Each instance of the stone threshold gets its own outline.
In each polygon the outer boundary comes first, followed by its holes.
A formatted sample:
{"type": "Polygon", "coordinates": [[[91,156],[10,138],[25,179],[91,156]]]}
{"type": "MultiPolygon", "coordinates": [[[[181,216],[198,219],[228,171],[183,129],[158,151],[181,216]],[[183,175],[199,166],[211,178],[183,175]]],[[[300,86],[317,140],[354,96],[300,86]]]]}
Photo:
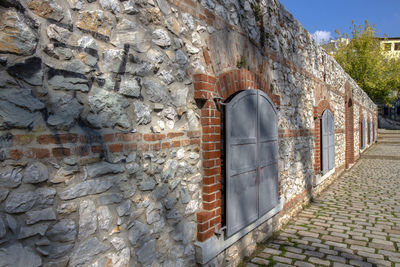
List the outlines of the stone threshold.
{"type": "Polygon", "coordinates": [[[213,259],[223,251],[228,248],[236,242],[241,238],[253,230],[260,225],[279,213],[283,208],[283,202],[280,198],[278,205],[267,213],[254,222],[249,225],[230,237],[226,239],[225,236],[225,232],[222,233],[222,235],[218,236],[215,235],[203,242],[195,242],[196,258],[197,263],[204,265],[213,259]]]}

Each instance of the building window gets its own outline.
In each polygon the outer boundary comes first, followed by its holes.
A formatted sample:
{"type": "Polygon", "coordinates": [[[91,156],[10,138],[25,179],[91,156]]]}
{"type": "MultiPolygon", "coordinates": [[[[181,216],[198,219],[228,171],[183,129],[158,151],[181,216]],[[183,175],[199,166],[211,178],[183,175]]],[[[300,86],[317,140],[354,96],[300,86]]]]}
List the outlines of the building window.
{"type": "Polygon", "coordinates": [[[387,51],[391,51],[392,45],[391,43],[385,43],[384,46],[384,50],[387,51]]]}
{"type": "Polygon", "coordinates": [[[396,51],[400,51],[400,42],[396,43],[394,45],[394,50],[396,51]]]}

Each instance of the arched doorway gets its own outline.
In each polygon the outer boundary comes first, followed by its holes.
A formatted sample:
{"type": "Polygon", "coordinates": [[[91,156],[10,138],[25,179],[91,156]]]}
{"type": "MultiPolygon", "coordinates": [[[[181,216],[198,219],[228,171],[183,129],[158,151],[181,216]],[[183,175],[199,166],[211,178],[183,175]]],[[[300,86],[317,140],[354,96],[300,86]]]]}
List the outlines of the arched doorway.
{"type": "Polygon", "coordinates": [[[354,164],[354,122],[353,103],[352,98],[348,98],[345,104],[345,133],[346,143],[345,156],[345,160],[346,168],[348,168],[350,164],[354,164]]]}
{"type": "Polygon", "coordinates": [[[226,161],[225,165],[226,171],[226,218],[227,236],[229,237],[253,222],[278,205],[279,201],[278,184],[278,120],[277,111],[274,105],[268,96],[260,90],[247,90],[239,93],[233,97],[230,101],[225,104],[225,133],[226,161]]]}

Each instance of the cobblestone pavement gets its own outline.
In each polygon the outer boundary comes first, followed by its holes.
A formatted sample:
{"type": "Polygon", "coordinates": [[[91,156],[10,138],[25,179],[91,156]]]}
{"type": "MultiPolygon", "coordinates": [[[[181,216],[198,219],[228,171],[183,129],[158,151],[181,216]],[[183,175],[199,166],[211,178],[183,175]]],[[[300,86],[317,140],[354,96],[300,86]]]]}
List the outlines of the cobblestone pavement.
{"type": "MultiPolygon", "coordinates": [[[[350,171],[346,173],[326,191],[306,208],[274,238],[261,245],[259,251],[244,265],[248,267],[260,266],[400,266],[400,160],[393,160],[389,158],[379,159],[361,158],[350,171]]],[[[381,149],[385,144],[378,144],[373,147],[383,156],[396,155],[400,152],[390,149],[381,149]]]]}

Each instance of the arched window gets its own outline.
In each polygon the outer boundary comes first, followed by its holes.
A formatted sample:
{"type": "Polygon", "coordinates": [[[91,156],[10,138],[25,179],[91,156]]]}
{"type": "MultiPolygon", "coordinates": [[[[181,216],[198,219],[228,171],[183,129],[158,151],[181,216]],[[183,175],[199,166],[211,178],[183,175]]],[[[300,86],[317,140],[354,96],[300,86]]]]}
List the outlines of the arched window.
{"type": "Polygon", "coordinates": [[[326,174],[328,171],[332,170],[335,166],[335,153],[334,130],[334,121],[332,113],[328,110],[324,110],[321,121],[321,150],[322,151],[321,156],[321,168],[322,174],[326,174]]]}

